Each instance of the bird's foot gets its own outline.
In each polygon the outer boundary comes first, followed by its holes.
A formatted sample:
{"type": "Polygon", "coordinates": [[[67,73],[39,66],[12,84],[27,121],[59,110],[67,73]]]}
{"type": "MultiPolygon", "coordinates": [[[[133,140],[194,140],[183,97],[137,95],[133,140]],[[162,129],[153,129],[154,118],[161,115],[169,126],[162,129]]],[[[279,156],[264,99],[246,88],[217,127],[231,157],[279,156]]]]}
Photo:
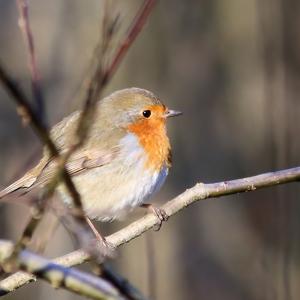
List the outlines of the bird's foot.
{"type": "Polygon", "coordinates": [[[157,217],[159,221],[157,225],[154,228],[155,231],[159,231],[162,225],[163,220],[164,221],[167,221],[169,217],[165,210],[161,208],[155,206],[151,204],[143,204],[140,206],[147,209],[157,217]]]}

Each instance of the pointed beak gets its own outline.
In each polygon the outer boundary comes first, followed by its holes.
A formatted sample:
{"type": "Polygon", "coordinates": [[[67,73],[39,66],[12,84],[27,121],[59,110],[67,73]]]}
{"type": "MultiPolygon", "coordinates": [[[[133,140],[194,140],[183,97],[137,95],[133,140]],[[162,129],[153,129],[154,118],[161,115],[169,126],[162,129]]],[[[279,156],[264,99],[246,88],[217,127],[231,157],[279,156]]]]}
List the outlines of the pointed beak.
{"type": "Polygon", "coordinates": [[[173,110],[167,110],[165,114],[165,116],[166,118],[178,116],[183,114],[182,112],[173,110]]]}

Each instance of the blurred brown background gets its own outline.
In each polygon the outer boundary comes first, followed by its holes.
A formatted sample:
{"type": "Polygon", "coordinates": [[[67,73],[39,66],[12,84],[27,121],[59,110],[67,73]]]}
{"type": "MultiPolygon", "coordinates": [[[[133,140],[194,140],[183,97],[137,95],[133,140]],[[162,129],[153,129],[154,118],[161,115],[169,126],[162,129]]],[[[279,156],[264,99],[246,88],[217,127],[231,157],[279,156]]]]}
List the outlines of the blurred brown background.
{"type": "MultiPolygon", "coordinates": [[[[300,69],[300,1],[292,0],[202,0],[176,1],[166,0],[158,3],[146,26],[105,92],[132,86],[146,88],[158,94],[169,107],[183,111],[185,115],[168,123],[174,152],[174,164],[167,182],[154,201],[162,203],[198,182],[213,182],[248,176],[272,170],[299,165],[300,69]]],[[[300,299],[300,251],[299,184],[290,185],[196,203],[168,221],[158,233],[151,232],[119,249],[114,268],[153,299],[266,300],[300,299]]],[[[81,84],[89,69],[89,61],[98,37],[102,1],[92,0],[30,0],[30,12],[43,88],[47,102],[48,121],[53,124],[70,112],[80,107],[81,84]]],[[[40,144],[29,128],[23,128],[15,112],[15,106],[0,88],[0,185],[5,186],[28,167],[28,162],[38,161],[40,144]]],[[[18,14],[15,1],[0,0],[0,58],[30,94],[30,85],[25,47],[17,24],[18,14]]],[[[16,205],[0,205],[0,238],[17,239],[28,217],[27,208],[16,205]]],[[[5,298],[11,299],[80,299],[70,293],[62,290],[55,291],[45,283],[39,282],[20,289],[5,298]]],[[[61,228],[52,239],[47,251],[49,256],[61,255],[75,248],[65,231],[61,228]]],[[[115,11],[121,14],[122,30],[126,28],[142,1],[115,1],[115,11]]],[[[142,214],[138,213],[125,222],[118,222],[106,227],[106,232],[111,233],[142,214]]]]}

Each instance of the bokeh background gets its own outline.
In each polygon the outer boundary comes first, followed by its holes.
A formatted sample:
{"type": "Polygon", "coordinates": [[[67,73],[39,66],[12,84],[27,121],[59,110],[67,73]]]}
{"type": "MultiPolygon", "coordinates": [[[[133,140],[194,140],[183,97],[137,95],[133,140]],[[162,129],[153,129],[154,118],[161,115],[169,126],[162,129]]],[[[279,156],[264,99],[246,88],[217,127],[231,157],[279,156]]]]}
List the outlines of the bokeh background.
{"type": "MultiPolygon", "coordinates": [[[[104,94],[122,88],[133,86],[149,89],[159,95],[168,106],[183,111],[185,116],[169,121],[169,131],[173,147],[174,164],[167,182],[154,201],[161,204],[197,182],[214,182],[248,176],[268,171],[299,165],[300,69],[300,2],[293,0],[187,0],[159,1],[145,27],[106,90],[104,94]]],[[[118,256],[112,264],[115,269],[153,299],[268,300],[300,298],[300,224],[299,183],[205,201],[195,204],[169,220],[159,232],[150,232],[118,250],[118,256]]],[[[47,102],[47,116],[49,123],[53,124],[72,111],[79,108],[82,100],[82,83],[90,69],[90,59],[99,36],[99,24],[101,20],[102,0],[30,0],[30,15],[42,80],[42,86],[47,102]]],[[[15,112],[14,104],[0,87],[0,185],[5,186],[39,160],[41,145],[29,128],[24,128],[15,112]]],[[[15,1],[0,0],[0,59],[30,94],[30,86],[26,52],[18,24],[18,12],[15,1]]],[[[20,204],[0,205],[0,238],[17,240],[28,217],[28,209],[20,204]]],[[[80,299],[69,292],[53,289],[45,283],[39,282],[22,288],[4,298],[12,299],[80,299]]],[[[61,227],[51,239],[47,251],[48,256],[53,257],[75,249],[67,233],[61,227]]],[[[142,1],[120,1],[114,1],[114,11],[121,13],[121,32],[125,30],[142,1]]],[[[138,212],[124,222],[117,222],[104,228],[110,234],[144,213],[138,212]]]]}

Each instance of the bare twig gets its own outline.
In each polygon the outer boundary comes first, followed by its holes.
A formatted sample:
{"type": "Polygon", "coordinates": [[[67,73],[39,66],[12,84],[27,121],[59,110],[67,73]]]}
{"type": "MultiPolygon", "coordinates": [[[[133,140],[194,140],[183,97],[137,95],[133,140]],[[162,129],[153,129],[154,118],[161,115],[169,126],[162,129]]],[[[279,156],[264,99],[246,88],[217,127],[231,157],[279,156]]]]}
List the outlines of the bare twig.
{"type": "Polygon", "coordinates": [[[36,106],[36,110],[38,117],[39,115],[40,122],[45,122],[44,101],[42,92],[40,84],[40,78],[37,66],[35,50],[34,45],[34,41],[29,21],[29,9],[28,0],[17,0],[19,11],[20,17],[19,21],[19,25],[24,37],[25,43],[27,44],[28,54],[29,59],[28,64],[31,76],[32,92],[35,100],[36,106]]]}
{"type": "MultiPolygon", "coordinates": [[[[184,192],[168,202],[162,207],[170,217],[174,215],[183,209],[199,200],[205,200],[210,198],[221,197],[227,195],[258,190],[259,189],[291,182],[295,182],[300,180],[300,167],[297,167],[289,169],[267,173],[251,177],[209,184],[199,183],[184,192]]],[[[115,247],[121,246],[144,233],[157,225],[159,221],[157,219],[153,214],[149,214],[144,217],[134,222],[117,232],[107,237],[108,242],[115,247]]],[[[33,277],[20,271],[1,281],[1,287],[8,291],[12,291],[33,280],[33,277]]],[[[81,250],[74,251],[55,260],[56,263],[66,266],[73,266],[81,264],[90,259],[89,255],[84,250],[80,249],[81,250]]]]}
{"type": "Polygon", "coordinates": [[[145,0],[142,6],[137,14],[134,19],[125,36],[120,44],[112,61],[109,67],[105,70],[103,78],[103,85],[105,85],[111,78],[115,72],[117,68],[126,54],[128,50],[135,40],[139,33],[142,29],[146,22],[148,17],[157,1],[155,0],[145,0]]]}
{"type": "MultiPolygon", "coordinates": [[[[56,288],[63,288],[75,292],[80,295],[83,295],[92,299],[123,299],[117,289],[111,285],[108,281],[93,275],[74,269],[64,267],[48,260],[38,255],[26,250],[23,250],[18,257],[19,264],[21,269],[34,275],[37,277],[47,281],[56,288]]],[[[5,261],[10,255],[14,248],[13,243],[3,242],[0,241],[0,262],[5,261]]],[[[8,291],[0,284],[0,296],[5,295],[8,291]]]]}

